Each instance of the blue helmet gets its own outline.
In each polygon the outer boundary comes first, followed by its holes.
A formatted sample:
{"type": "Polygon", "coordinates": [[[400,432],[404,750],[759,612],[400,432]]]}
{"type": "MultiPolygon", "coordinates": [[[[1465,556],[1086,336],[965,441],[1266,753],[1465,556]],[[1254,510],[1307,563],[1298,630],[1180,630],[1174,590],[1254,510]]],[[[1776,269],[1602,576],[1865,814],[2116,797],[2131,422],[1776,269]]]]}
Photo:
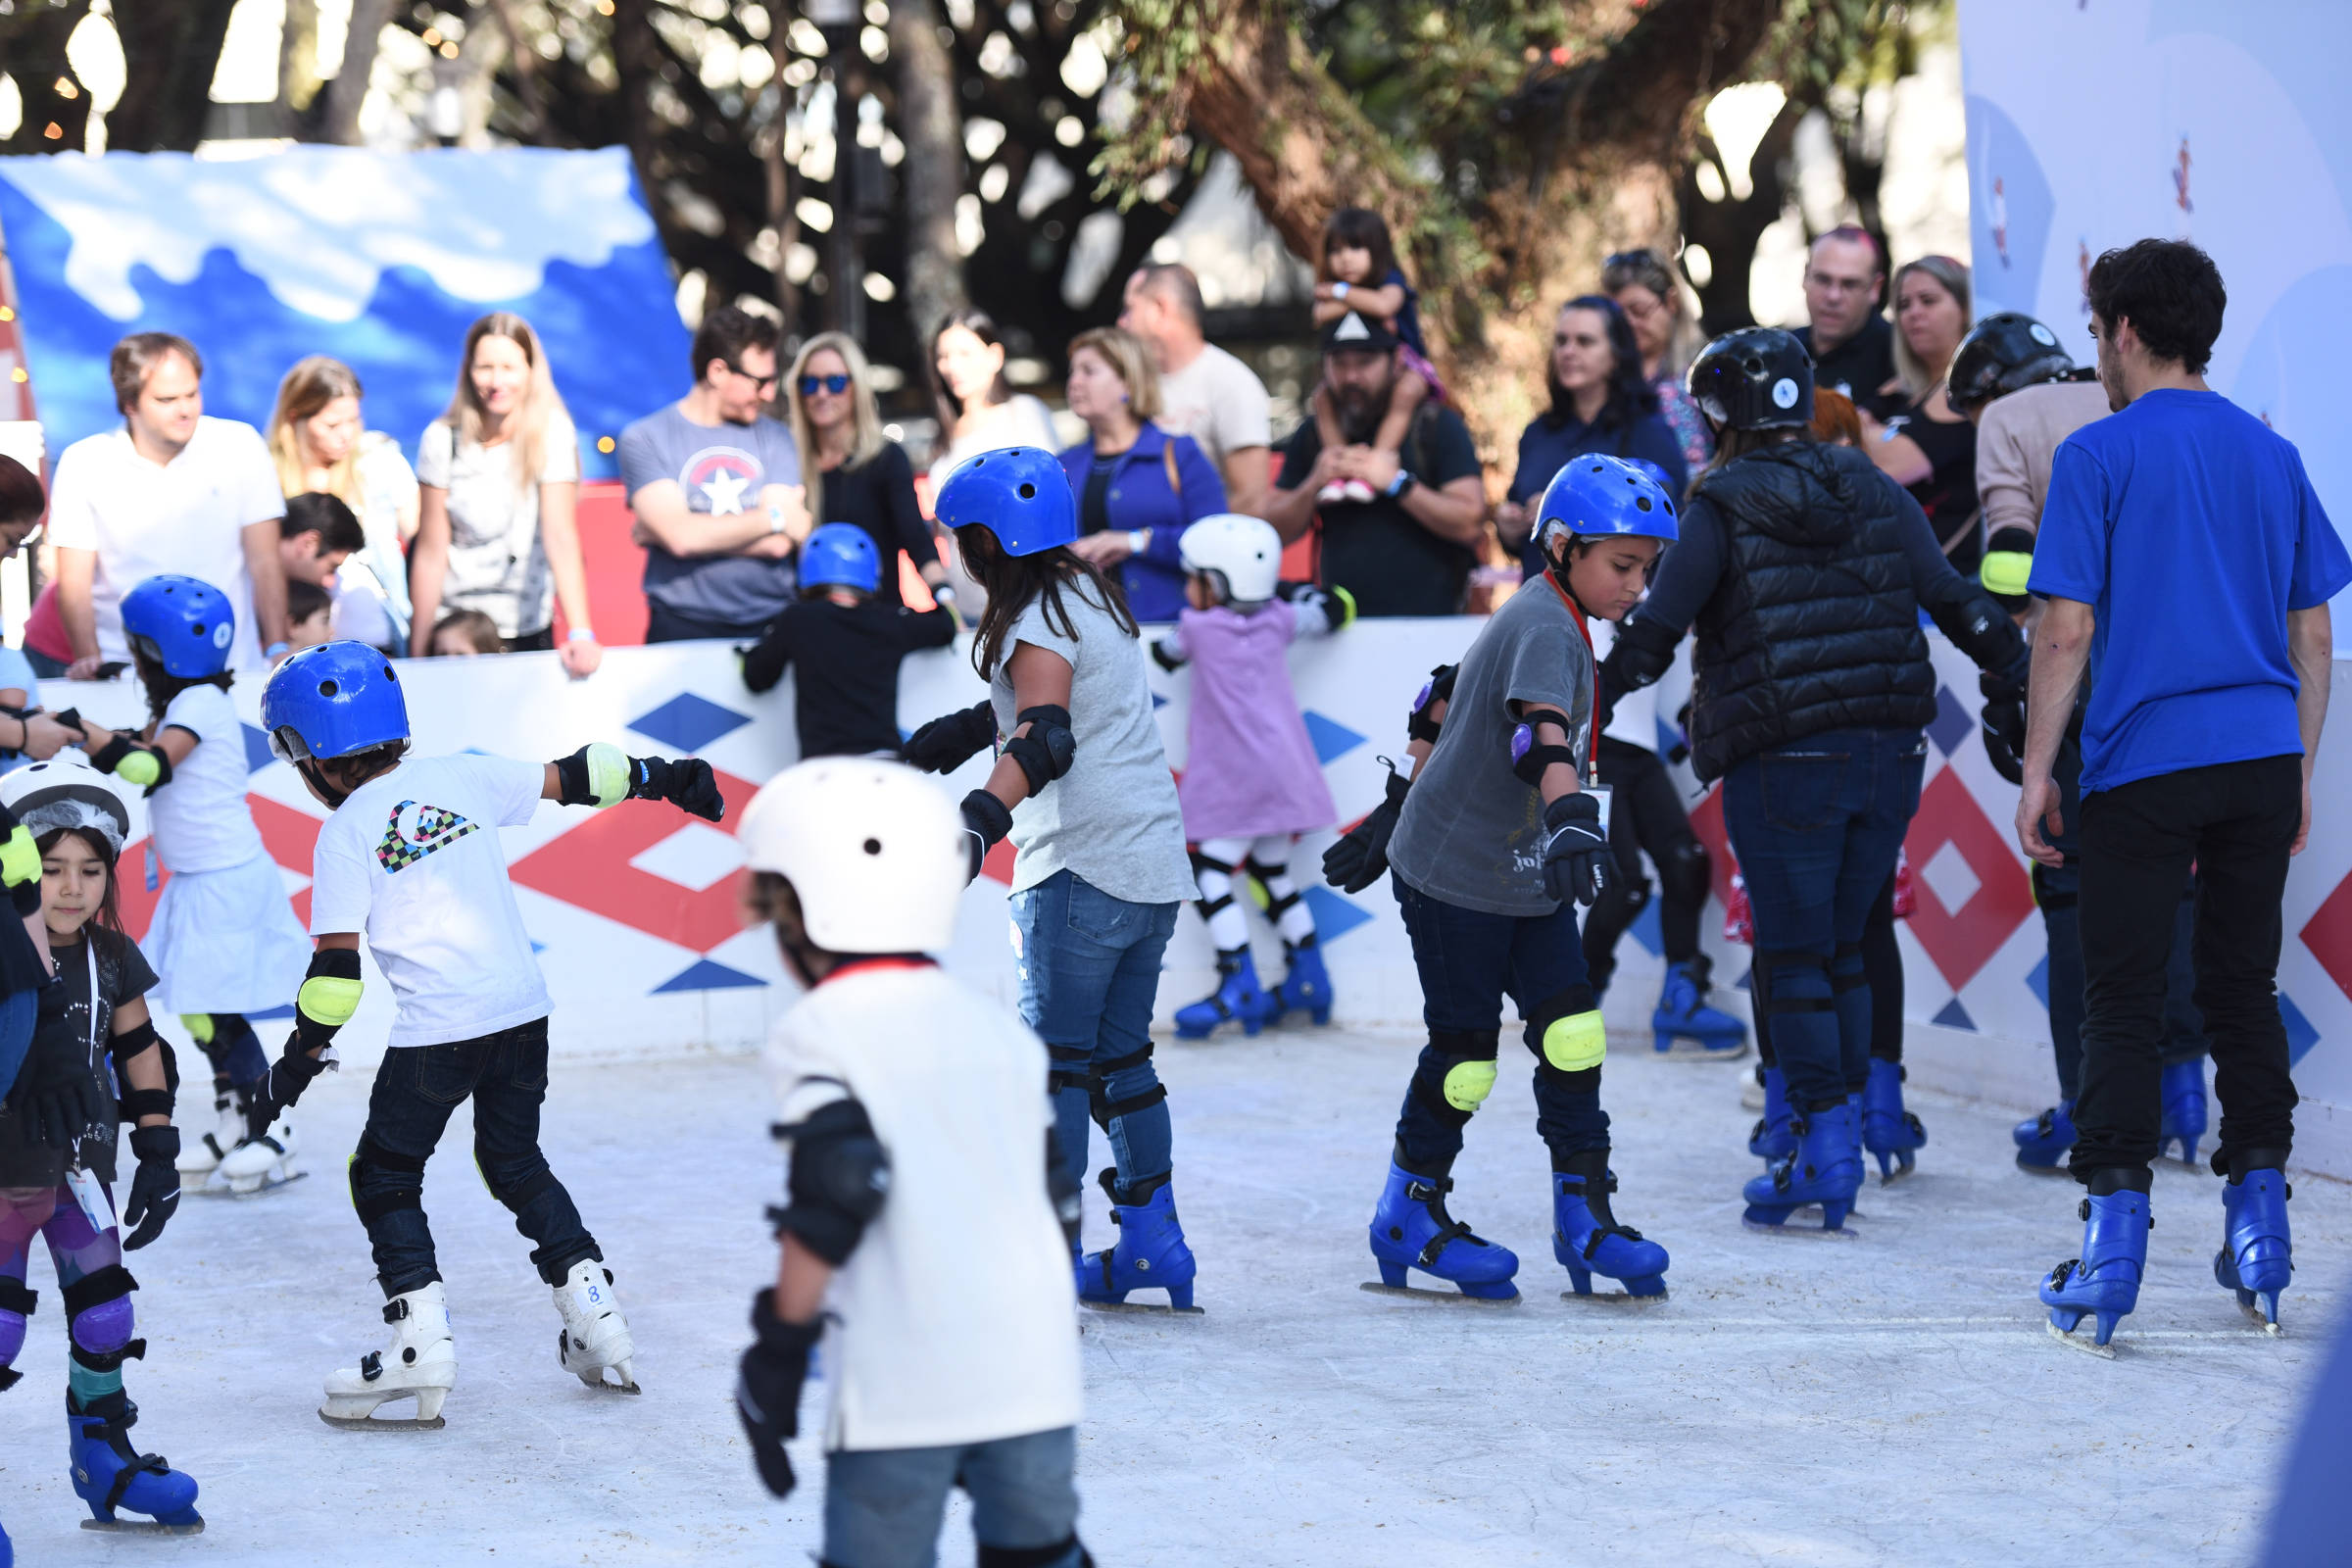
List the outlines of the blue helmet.
{"type": "Polygon", "coordinates": [[[274,754],[284,760],[324,760],[347,756],[410,737],[409,721],[396,671],[385,655],[360,642],[343,640],[305,649],[286,660],[270,677],[262,701],[262,720],[274,754]]]}
{"type": "Polygon", "coordinates": [[[880,557],[872,538],[858,524],[831,521],[812,531],[803,550],[799,578],[802,588],[840,586],[870,594],[876,590],[880,579],[880,557]]]}
{"type": "Polygon", "coordinates": [[[1604,455],[1587,454],[1571,459],[1549,482],[1540,503],[1535,533],[1538,548],[1549,560],[1555,556],[1548,542],[1556,535],[1564,540],[1603,536],[1645,536],[1671,542],[1677,538],[1676,505],[1665,486],[1647,470],[1651,466],[1604,455]]]}
{"type": "Polygon", "coordinates": [[[227,666],[234,634],[234,612],[226,596],[206,582],[185,575],[166,574],[145,578],[124,595],[120,608],[124,636],[137,651],[158,662],[171,677],[201,679],[221,673],[227,666]]]}
{"type": "Polygon", "coordinates": [[[987,528],[1006,555],[1026,556],[1072,544],[1079,536],[1076,505],[1058,458],[1034,447],[1016,447],[981,453],[952,470],[935,499],[935,516],[950,530],[975,524],[987,528]]]}

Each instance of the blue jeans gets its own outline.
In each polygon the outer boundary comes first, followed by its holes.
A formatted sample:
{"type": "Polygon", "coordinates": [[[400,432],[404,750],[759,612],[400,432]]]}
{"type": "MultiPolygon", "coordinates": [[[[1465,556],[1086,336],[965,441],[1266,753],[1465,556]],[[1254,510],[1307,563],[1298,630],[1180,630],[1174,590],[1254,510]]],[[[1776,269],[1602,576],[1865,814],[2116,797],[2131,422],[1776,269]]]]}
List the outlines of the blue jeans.
{"type": "Polygon", "coordinates": [[[1074,1428],[1065,1428],[970,1445],[921,1448],[833,1451],[827,1457],[823,1558],[829,1568],[932,1568],[948,1494],[959,1484],[971,1498],[973,1530],[984,1565],[995,1549],[1031,1568],[1077,1568],[1083,1555],[1075,1535],[1074,1428]]]}
{"type": "Polygon", "coordinates": [[[1392,873],[1392,883],[1412,947],[1424,997],[1424,1018],[1430,1034],[1399,1112],[1396,1133],[1400,1161],[1413,1175],[1441,1176],[1458,1155],[1471,1112],[1454,1106],[1444,1094],[1447,1073],[1467,1062],[1494,1062],[1497,1054],[1502,1000],[1507,993],[1527,1022],[1522,1036],[1537,1060],[1534,1083],[1538,1132],[1560,1169],[1565,1156],[1609,1146],[1608,1119],[1598,1101],[1599,1066],[1573,1072],[1558,1071],[1544,1057],[1544,1032],[1555,1020],[1597,1008],[1572,904],[1541,916],[1514,917],[1473,910],[1427,896],[1392,873]]]}
{"type": "Polygon", "coordinates": [[[1841,730],[1818,734],[1740,760],[1723,778],[1724,816],[1753,906],[1756,963],[1768,973],[1771,1041],[1793,1106],[1808,1110],[1835,1104],[1867,1076],[1873,1014],[1862,941],[1872,906],[1887,880],[1919,801],[1925,766],[1925,741],[1918,730],[1841,730]]]}
{"type": "Polygon", "coordinates": [[[538,1146],[539,1117],[548,1082],[548,1022],[543,1019],[466,1042],[388,1049],[371,1090],[368,1119],[349,1172],[354,1205],[368,1231],[380,1283],[388,1299],[441,1279],[421,1199],[424,1167],[458,1103],[473,1101],[474,1161],[486,1188],[516,1216],[516,1231],[538,1244],[530,1258],[548,1285],[562,1284],[574,1262],[603,1255],[538,1146]]]}
{"type": "Polygon", "coordinates": [[[1119,1203],[1141,1202],[1172,1170],[1172,1137],[1164,1091],[1152,1066],[1150,1031],[1162,955],[1174,928],[1178,904],[1133,904],[1105,893],[1065,869],[1009,898],[1019,944],[1020,1015],[1049,1047],[1057,1139],[1074,1179],[1082,1185],[1089,1166],[1089,1114],[1106,1133],[1117,1170],[1111,1197],[1119,1203]]]}

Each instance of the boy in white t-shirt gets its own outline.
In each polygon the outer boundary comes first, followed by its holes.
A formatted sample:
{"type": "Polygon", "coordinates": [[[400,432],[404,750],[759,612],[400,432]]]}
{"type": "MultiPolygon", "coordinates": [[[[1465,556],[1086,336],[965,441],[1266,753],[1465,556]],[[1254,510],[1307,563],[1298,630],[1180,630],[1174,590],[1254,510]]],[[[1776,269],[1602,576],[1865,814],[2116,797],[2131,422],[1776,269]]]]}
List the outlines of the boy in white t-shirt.
{"type": "Polygon", "coordinates": [[[496,828],[528,822],[541,800],[607,808],[624,799],[663,799],[715,822],[725,808],[708,762],[628,758],[604,742],[544,765],[478,754],[407,760],[409,721],[394,666],[378,651],[341,640],[293,655],[270,680],[261,711],[273,748],[332,812],[318,834],[312,876],[312,931],[319,946],[297,997],[295,1034],[265,1083],[271,1103],[289,1104],[332,1060],[323,1054],[360,1001],[362,933],[399,1003],[349,1178],[354,1204],[368,1233],[393,1335],[388,1348],[329,1377],[320,1417],[335,1426],[435,1428],[458,1368],[441,1278],[421,1202],[422,1171],[458,1102],[473,1100],[474,1159],[486,1186],[513,1212],[563,1318],[560,1362],[589,1386],[632,1393],[632,1343],[599,1249],[537,1144],[547,1077],[549,997],[514,896],[496,828]],[[380,1404],[415,1397],[414,1421],[372,1419],[380,1404]]]}
{"type": "Polygon", "coordinates": [[[1082,1403],[1069,1250],[1076,1236],[1079,1192],[1054,1143],[1045,1045],[1011,1013],[949,976],[925,954],[948,948],[967,876],[966,832],[956,807],[916,771],[897,763],[843,756],[799,764],[763,787],[746,814],[747,904],[773,926],[786,962],[809,993],[779,1021],[766,1055],[780,1095],[775,1136],[789,1148],[788,1207],[770,1210],[782,1245],[775,1286],[754,1297],[755,1343],[742,1359],[737,1405],[763,1483],[780,1497],[796,1485],[783,1443],[799,1433],[797,1408],[811,1354],[830,1318],[824,1560],[865,1568],[925,1568],[934,1562],[945,1500],[956,1485],[969,1494],[980,1562],[1057,1568],[1092,1564],[1075,1534],[1074,1431],[1082,1403]]]}

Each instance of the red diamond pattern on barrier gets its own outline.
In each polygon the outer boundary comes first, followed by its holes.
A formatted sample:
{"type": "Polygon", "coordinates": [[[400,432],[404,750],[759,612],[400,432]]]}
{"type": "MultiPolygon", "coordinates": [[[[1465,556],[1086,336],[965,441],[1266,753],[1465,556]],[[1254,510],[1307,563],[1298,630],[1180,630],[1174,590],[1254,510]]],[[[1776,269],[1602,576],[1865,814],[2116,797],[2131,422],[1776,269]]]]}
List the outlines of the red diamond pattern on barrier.
{"type": "Polygon", "coordinates": [[[1919,879],[1921,894],[1910,921],[1913,933],[1952,989],[1962,990],[2034,911],[2033,892],[2015,847],[1985,815],[1953,768],[1945,767],[1927,785],[1904,845],[1912,866],[1925,869],[1948,843],[1963,858],[1981,885],[1959,909],[1947,909],[1925,876],[1919,879]]]}
{"type": "Polygon", "coordinates": [[[1711,785],[1702,801],[1688,815],[1694,834],[1709,853],[1711,889],[1718,903],[1728,909],[1732,893],[1731,881],[1736,869],[1736,856],[1730,846],[1724,816],[1721,785],[1711,785]]]}
{"type": "MultiPolygon", "coordinates": [[[[696,953],[708,953],[743,930],[734,877],[724,877],[698,892],[629,864],[632,859],[677,832],[687,820],[702,821],[658,803],[634,803],[602,811],[509,866],[513,882],[696,953]]],[[[715,828],[730,833],[760,786],[723,771],[713,770],[726,805],[726,821],[715,828]]]]}
{"type": "Polygon", "coordinates": [[[2346,995],[2352,998],[2352,876],[2345,877],[2316,910],[2298,935],[2322,967],[2346,995]]]}

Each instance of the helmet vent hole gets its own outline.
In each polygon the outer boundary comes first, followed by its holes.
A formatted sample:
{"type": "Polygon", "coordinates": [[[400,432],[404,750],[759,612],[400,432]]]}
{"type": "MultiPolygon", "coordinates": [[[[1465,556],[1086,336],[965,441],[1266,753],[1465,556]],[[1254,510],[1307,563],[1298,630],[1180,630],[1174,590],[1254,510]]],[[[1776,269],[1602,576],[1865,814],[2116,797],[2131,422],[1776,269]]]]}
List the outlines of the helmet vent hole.
{"type": "Polygon", "coordinates": [[[882,850],[882,843],[877,839],[869,837],[863,841],[862,848],[864,853],[870,856],[878,856],[882,850]]]}
{"type": "Polygon", "coordinates": [[[1649,498],[1645,496],[1638,496],[1635,503],[1638,510],[1645,514],[1654,510],[1653,505],[1649,498]]]}
{"type": "Polygon", "coordinates": [[[335,681],[327,680],[319,683],[319,696],[331,698],[338,694],[339,688],[335,681]]]}
{"type": "Polygon", "coordinates": [[[1018,488],[1018,493],[1022,500],[1033,499],[1037,493],[1035,485],[1024,481],[1018,488]]]}

